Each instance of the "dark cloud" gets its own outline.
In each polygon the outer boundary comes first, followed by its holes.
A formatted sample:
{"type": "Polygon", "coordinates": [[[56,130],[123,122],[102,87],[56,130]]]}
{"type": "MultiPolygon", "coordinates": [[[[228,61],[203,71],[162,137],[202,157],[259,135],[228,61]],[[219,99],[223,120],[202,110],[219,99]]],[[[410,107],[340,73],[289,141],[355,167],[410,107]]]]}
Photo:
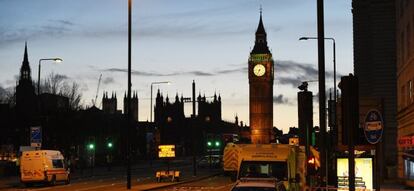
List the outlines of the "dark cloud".
{"type": "MultiPolygon", "coordinates": [[[[318,79],[318,70],[313,65],[291,61],[285,61],[277,60],[275,68],[276,73],[275,76],[276,83],[280,83],[282,85],[290,85],[295,88],[301,84],[301,82],[306,81],[318,79]]],[[[207,76],[215,76],[224,74],[243,73],[247,73],[248,70],[247,63],[241,64],[231,64],[227,66],[232,68],[228,69],[224,69],[209,71],[202,71],[198,70],[190,71],[182,71],[169,73],[165,73],[142,71],[138,71],[134,70],[131,72],[133,75],[144,76],[175,76],[184,75],[207,76]]],[[[128,69],[118,68],[99,69],[93,66],[89,67],[93,69],[105,72],[121,72],[126,73],[128,69]]],[[[332,72],[327,72],[327,78],[331,77],[332,72]]]]}
{"type": "Polygon", "coordinates": [[[276,63],[276,72],[278,71],[284,73],[290,73],[301,74],[305,76],[309,76],[314,77],[312,76],[317,76],[318,72],[318,71],[315,66],[314,66],[310,64],[300,63],[292,61],[287,61],[277,60],[276,63]]]}
{"type": "Polygon", "coordinates": [[[105,77],[102,81],[103,84],[106,85],[110,84],[115,82],[115,81],[113,77],[105,77]]]}
{"type": "Polygon", "coordinates": [[[68,25],[69,26],[76,25],[72,22],[67,20],[49,20],[50,22],[54,22],[59,23],[63,25],[68,25]]]}
{"type": "Polygon", "coordinates": [[[50,37],[60,37],[73,29],[74,23],[70,21],[64,20],[48,20],[45,24],[39,25],[28,26],[24,28],[2,27],[0,27],[0,43],[11,43],[24,41],[28,39],[32,39],[45,36],[50,37]]]}
{"type": "Polygon", "coordinates": [[[282,76],[275,78],[278,84],[279,83],[283,85],[290,85],[294,87],[296,87],[300,85],[304,80],[298,77],[292,76],[282,76]]]}
{"type": "Polygon", "coordinates": [[[292,104],[289,99],[285,97],[281,94],[278,95],[273,97],[273,102],[279,104],[285,104],[290,105],[292,104]]]}
{"type": "MultiPolygon", "coordinates": [[[[304,63],[300,63],[293,61],[288,61],[279,60],[275,61],[276,65],[275,68],[276,74],[275,80],[279,83],[283,85],[290,85],[295,88],[300,85],[303,81],[318,80],[318,72],[317,65],[313,65],[304,63]]],[[[333,72],[331,71],[326,71],[325,73],[325,77],[328,78],[332,78],[333,76],[333,72]]],[[[337,74],[337,79],[339,75],[341,74],[337,74]]]]}
{"type": "Polygon", "coordinates": [[[242,68],[230,69],[218,70],[214,73],[219,74],[225,74],[236,73],[243,72],[247,72],[248,68],[249,67],[240,67],[242,68]]]}
{"type": "MultiPolygon", "coordinates": [[[[133,70],[131,72],[132,75],[145,76],[172,76],[187,75],[206,76],[211,76],[215,75],[214,73],[210,73],[202,71],[185,71],[181,72],[165,73],[149,72],[145,72],[133,70]]],[[[127,69],[115,68],[111,68],[107,69],[104,69],[100,71],[109,72],[118,72],[127,73],[127,69]]]]}

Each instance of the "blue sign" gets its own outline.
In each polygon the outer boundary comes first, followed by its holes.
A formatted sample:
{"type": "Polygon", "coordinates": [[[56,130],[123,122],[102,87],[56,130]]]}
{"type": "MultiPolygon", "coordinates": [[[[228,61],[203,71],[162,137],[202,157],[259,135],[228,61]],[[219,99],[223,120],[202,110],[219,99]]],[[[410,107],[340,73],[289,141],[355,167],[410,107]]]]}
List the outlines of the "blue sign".
{"type": "Polygon", "coordinates": [[[35,127],[31,127],[30,130],[30,138],[31,146],[37,147],[41,147],[42,137],[41,127],[39,126],[35,127]]]}
{"type": "Polygon", "coordinates": [[[381,113],[377,110],[373,109],[368,112],[365,118],[364,125],[364,133],[366,138],[369,143],[374,144],[378,143],[381,139],[382,138],[383,130],[384,124],[383,126],[383,121],[381,113]]]}

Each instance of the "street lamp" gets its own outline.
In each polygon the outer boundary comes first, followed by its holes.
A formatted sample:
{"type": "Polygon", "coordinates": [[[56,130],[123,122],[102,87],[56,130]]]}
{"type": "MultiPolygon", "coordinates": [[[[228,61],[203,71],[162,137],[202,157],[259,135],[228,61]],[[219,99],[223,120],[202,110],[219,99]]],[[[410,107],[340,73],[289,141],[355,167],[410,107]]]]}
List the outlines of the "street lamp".
{"type": "MultiPolygon", "coordinates": [[[[333,66],[334,78],[333,76],[334,80],[334,96],[335,104],[337,99],[336,82],[336,56],[335,39],[333,38],[323,38],[326,40],[332,40],[333,44],[333,66]]],[[[316,37],[302,37],[298,39],[300,40],[304,40],[315,39],[319,39],[316,37]]],[[[335,125],[336,127],[336,123],[335,121],[335,125]]]]}
{"type": "Polygon", "coordinates": [[[153,98],[153,85],[162,84],[169,84],[172,82],[168,81],[163,81],[159,82],[152,82],[151,85],[151,89],[150,104],[150,122],[152,122],[152,110],[153,106],[152,102],[153,98]]]}
{"type": "Polygon", "coordinates": [[[126,172],[127,170],[127,183],[126,185],[128,190],[132,189],[131,188],[131,160],[130,151],[131,153],[130,146],[130,138],[131,118],[131,85],[132,87],[131,80],[131,64],[132,60],[131,55],[132,44],[131,40],[132,36],[132,0],[128,0],[128,68],[127,93],[127,120],[126,141],[126,151],[127,167],[126,172]]]}
{"type": "MultiPolygon", "coordinates": [[[[324,186],[327,184],[325,179],[328,175],[327,168],[326,149],[324,148],[326,143],[326,128],[325,119],[326,112],[322,113],[325,108],[325,76],[324,71],[325,73],[324,52],[324,44],[322,40],[332,40],[333,44],[333,59],[334,81],[334,100],[335,104],[333,104],[333,111],[335,111],[335,116],[333,128],[334,132],[336,131],[336,102],[337,98],[336,87],[336,61],[335,38],[324,38],[323,17],[323,0],[318,1],[318,37],[302,37],[298,40],[305,40],[314,39],[318,40],[318,55],[319,81],[320,81],[319,88],[319,108],[320,126],[321,130],[320,131],[322,139],[321,140],[321,168],[320,175],[323,180],[321,185],[324,186]]],[[[349,184],[352,185],[352,183],[349,184]]]]}
{"type": "Polygon", "coordinates": [[[41,66],[41,62],[44,61],[50,60],[56,62],[54,63],[59,63],[63,61],[61,58],[55,57],[57,58],[47,58],[39,59],[38,72],[38,82],[37,87],[38,91],[38,95],[40,95],[40,76],[41,66]]]}

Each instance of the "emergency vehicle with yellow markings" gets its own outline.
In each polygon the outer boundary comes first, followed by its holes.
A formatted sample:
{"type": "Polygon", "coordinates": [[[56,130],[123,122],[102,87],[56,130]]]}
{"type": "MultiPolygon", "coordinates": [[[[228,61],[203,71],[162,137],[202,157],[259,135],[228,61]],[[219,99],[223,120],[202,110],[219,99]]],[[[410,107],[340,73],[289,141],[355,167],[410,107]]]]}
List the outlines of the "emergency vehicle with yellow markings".
{"type": "Polygon", "coordinates": [[[59,151],[55,150],[35,150],[33,151],[24,151],[20,157],[20,181],[26,185],[26,186],[30,186],[34,183],[49,183],[53,185],[59,181],[68,184],[70,183],[70,169],[67,169],[64,161],[64,157],[59,151]]]}
{"type": "Polygon", "coordinates": [[[264,179],[273,178],[283,183],[285,188],[290,191],[303,190],[305,186],[306,177],[306,161],[305,148],[301,146],[285,144],[234,144],[230,143],[225,146],[223,157],[223,165],[224,171],[228,174],[232,174],[233,180],[250,179],[264,179]]]}

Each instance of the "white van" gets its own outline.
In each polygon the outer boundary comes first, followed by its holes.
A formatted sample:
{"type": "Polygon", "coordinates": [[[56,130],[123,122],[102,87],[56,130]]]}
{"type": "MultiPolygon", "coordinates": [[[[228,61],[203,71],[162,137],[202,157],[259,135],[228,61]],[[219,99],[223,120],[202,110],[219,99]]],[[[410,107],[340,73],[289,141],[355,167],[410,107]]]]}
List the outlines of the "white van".
{"type": "Polygon", "coordinates": [[[65,164],[63,155],[59,151],[53,150],[37,150],[33,151],[26,151],[22,152],[20,159],[20,178],[21,182],[28,186],[34,183],[38,182],[49,183],[53,185],[58,181],[62,181],[69,185],[70,181],[70,173],[65,164]]]}

